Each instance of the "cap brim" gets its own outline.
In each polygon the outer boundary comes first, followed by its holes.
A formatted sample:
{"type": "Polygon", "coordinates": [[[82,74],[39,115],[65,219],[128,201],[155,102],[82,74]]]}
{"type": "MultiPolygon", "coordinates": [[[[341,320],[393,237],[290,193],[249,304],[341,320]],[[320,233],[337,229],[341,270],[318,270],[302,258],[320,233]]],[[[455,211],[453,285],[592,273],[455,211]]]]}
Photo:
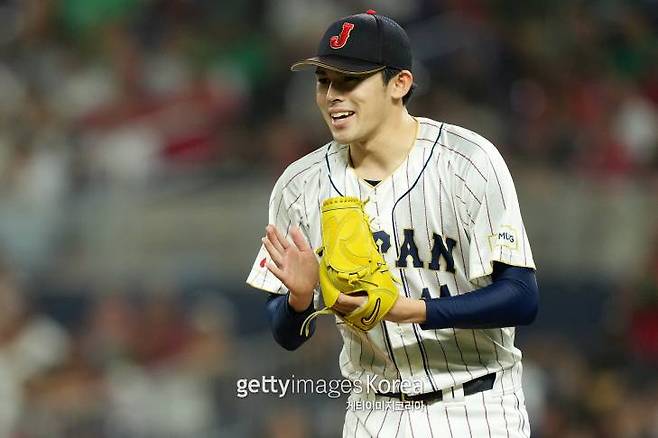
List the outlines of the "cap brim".
{"type": "Polygon", "coordinates": [[[385,66],[356,59],[337,56],[319,56],[305,59],[295,63],[289,68],[293,71],[298,71],[315,66],[339,72],[344,74],[361,75],[373,73],[385,69],[385,66]]]}

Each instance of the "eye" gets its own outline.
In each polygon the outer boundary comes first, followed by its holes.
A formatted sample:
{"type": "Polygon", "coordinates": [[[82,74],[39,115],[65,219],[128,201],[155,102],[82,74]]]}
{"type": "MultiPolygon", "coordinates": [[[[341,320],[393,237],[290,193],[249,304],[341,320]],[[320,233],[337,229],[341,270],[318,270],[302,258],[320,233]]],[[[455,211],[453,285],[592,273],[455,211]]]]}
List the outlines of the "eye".
{"type": "Polygon", "coordinates": [[[318,83],[322,85],[327,85],[329,82],[328,78],[324,77],[318,77],[317,80],[318,83]]]}

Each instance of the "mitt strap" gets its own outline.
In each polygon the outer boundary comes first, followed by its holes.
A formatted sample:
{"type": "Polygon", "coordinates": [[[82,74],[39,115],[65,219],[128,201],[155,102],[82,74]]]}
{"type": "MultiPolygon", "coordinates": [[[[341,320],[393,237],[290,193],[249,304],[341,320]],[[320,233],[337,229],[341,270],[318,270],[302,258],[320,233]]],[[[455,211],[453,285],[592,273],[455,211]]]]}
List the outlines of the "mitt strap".
{"type": "Polygon", "coordinates": [[[301,326],[300,335],[307,337],[309,336],[310,328],[310,324],[313,319],[320,315],[327,314],[331,314],[335,313],[328,307],[325,307],[324,309],[316,311],[310,314],[304,321],[301,326]]]}

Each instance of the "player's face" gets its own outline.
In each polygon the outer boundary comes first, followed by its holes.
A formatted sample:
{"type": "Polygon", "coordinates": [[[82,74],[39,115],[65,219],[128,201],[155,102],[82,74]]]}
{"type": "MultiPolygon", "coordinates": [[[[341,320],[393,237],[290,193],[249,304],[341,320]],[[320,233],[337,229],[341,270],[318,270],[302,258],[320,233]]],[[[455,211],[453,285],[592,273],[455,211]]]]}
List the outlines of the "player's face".
{"type": "Polygon", "coordinates": [[[365,76],[352,76],[329,70],[318,68],[316,72],[317,81],[316,86],[316,102],[330,130],[335,141],[342,144],[350,144],[356,142],[366,142],[375,135],[385,120],[389,111],[393,105],[389,95],[388,87],[384,82],[381,72],[365,76]]]}

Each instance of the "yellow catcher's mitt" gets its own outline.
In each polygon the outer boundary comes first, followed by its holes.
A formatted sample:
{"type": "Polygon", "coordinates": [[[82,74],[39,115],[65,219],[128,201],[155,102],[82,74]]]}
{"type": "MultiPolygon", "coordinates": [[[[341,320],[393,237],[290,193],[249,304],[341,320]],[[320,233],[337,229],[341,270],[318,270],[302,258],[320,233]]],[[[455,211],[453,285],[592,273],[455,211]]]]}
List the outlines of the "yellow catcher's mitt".
{"type": "Polygon", "coordinates": [[[390,271],[373,238],[369,225],[369,220],[364,210],[364,204],[360,199],[352,197],[334,197],[324,201],[321,212],[322,232],[322,247],[317,250],[322,257],[319,266],[319,279],[324,302],[327,307],[310,315],[304,322],[301,330],[308,335],[310,321],[320,314],[334,313],[354,328],[366,331],[374,327],[392,308],[398,297],[398,291],[390,271]],[[345,294],[367,296],[367,302],[347,315],[340,314],[332,308],[341,292],[345,294]]]}

